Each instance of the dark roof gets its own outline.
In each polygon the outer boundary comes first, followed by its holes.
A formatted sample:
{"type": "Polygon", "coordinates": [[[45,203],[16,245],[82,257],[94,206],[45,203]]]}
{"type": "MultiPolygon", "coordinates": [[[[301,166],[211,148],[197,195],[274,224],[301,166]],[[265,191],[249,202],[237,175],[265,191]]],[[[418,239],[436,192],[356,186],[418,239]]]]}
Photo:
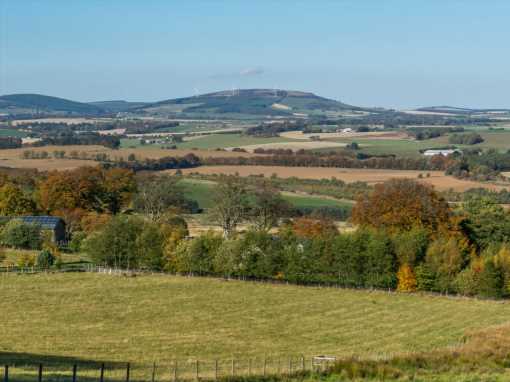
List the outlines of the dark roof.
{"type": "Polygon", "coordinates": [[[50,229],[55,229],[60,222],[64,223],[63,219],[58,217],[50,216],[21,216],[17,217],[1,217],[1,220],[8,220],[17,219],[22,221],[28,224],[34,224],[39,225],[43,229],[49,230],[50,229]]]}

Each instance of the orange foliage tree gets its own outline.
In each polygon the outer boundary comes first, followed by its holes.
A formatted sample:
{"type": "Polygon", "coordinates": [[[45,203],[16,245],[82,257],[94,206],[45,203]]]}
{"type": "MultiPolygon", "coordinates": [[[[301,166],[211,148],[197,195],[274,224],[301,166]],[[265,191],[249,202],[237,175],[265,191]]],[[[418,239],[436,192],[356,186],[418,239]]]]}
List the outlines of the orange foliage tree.
{"type": "Polygon", "coordinates": [[[412,292],[416,291],[417,285],[417,281],[414,273],[411,267],[407,264],[402,264],[397,273],[398,285],[397,290],[401,292],[412,292]]]}
{"type": "Polygon", "coordinates": [[[297,236],[310,239],[314,238],[338,233],[338,229],[333,222],[326,220],[319,220],[303,217],[294,220],[292,226],[293,231],[297,236]]]}
{"type": "Polygon", "coordinates": [[[356,224],[386,230],[391,233],[409,230],[418,227],[423,228],[430,232],[435,232],[449,229],[451,212],[446,201],[435,192],[431,186],[408,179],[394,179],[381,184],[376,185],[374,190],[370,195],[359,198],[352,212],[352,221],[356,224]]]}

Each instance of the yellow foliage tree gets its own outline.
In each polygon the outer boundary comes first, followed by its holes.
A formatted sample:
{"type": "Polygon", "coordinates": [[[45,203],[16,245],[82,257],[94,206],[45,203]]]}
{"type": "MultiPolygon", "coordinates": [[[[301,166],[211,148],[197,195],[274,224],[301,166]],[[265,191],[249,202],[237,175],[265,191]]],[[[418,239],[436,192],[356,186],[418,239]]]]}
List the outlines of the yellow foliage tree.
{"type": "Polygon", "coordinates": [[[417,283],[415,275],[411,267],[407,263],[400,266],[397,274],[398,282],[397,291],[402,292],[412,292],[416,291],[417,283]]]}

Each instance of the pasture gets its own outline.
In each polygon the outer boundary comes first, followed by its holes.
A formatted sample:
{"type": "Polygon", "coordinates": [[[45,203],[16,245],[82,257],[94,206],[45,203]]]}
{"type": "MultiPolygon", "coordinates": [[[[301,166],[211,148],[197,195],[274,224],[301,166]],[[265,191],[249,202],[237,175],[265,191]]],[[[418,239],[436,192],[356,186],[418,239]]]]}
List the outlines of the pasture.
{"type": "MultiPolygon", "coordinates": [[[[211,208],[215,202],[213,200],[215,183],[211,181],[184,178],[179,183],[183,189],[187,197],[197,201],[201,208],[211,208]]],[[[348,201],[335,199],[330,197],[322,196],[300,194],[291,192],[283,192],[282,197],[295,207],[303,208],[306,207],[310,208],[325,207],[344,207],[353,205],[348,201]]]]}
{"type": "MultiPolygon", "coordinates": [[[[261,175],[268,177],[275,175],[282,178],[288,178],[295,177],[301,179],[329,179],[334,177],[347,183],[358,182],[365,182],[369,184],[373,184],[380,183],[393,178],[404,178],[417,179],[420,174],[422,175],[421,181],[425,182],[432,185],[438,190],[447,190],[451,189],[461,192],[471,188],[479,188],[481,187],[494,190],[498,190],[504,188],[504,186],[490,183],[484,183],[459,179],[446,175],[441,171],[392,170],[378,169],[362,169],[340,168],[310,167],[259,166],[204,166],[196,168],[183,170],[184,174],[190,173],[211,174],[223,174],[230,175],[239,174],[240,176],[261,175]],[[430,174],[429,178],[426,174],[430,174]]],[[[169,173],[174,173],[174,170],[168,170],[169,173]]]]}
{"type": "Polygon", "coordinates": [[[199,359],[204,360],[274,356],[327,354],[341,356],[357,355],[366,358],[418,351],[427,351],[460,344],[466,332],[508,322],[510,303],[424,295],[281,285],[162,275],[130,277],[85,273],[52,274],[20,275],[4,274],[0,275],[0,289],[2,297],[2,308],[0,360],[6,362],[21,357],[35,359],[67,356],[79,360],[118,362],[134,361],[147,364],[168,364],[173,360],[199,359]]]}

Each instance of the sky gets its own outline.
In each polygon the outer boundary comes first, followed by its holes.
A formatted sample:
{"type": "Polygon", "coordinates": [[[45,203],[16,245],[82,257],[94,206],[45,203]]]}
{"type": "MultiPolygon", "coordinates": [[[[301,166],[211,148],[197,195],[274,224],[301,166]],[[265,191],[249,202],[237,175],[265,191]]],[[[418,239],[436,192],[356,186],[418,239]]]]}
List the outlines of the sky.
{"type": "Polygon", "coordinates": [[[510,1],[399,0],[315,1],[281,0],[180,0],[0,0],[0,94],[23,93],[39,93],[83,101],[113,100],[154,101],[234,88],[275,88],[308,91],[354,105],[400,108],[440,105],[471,107],[510,107],[510,21],[510,1]]]}

